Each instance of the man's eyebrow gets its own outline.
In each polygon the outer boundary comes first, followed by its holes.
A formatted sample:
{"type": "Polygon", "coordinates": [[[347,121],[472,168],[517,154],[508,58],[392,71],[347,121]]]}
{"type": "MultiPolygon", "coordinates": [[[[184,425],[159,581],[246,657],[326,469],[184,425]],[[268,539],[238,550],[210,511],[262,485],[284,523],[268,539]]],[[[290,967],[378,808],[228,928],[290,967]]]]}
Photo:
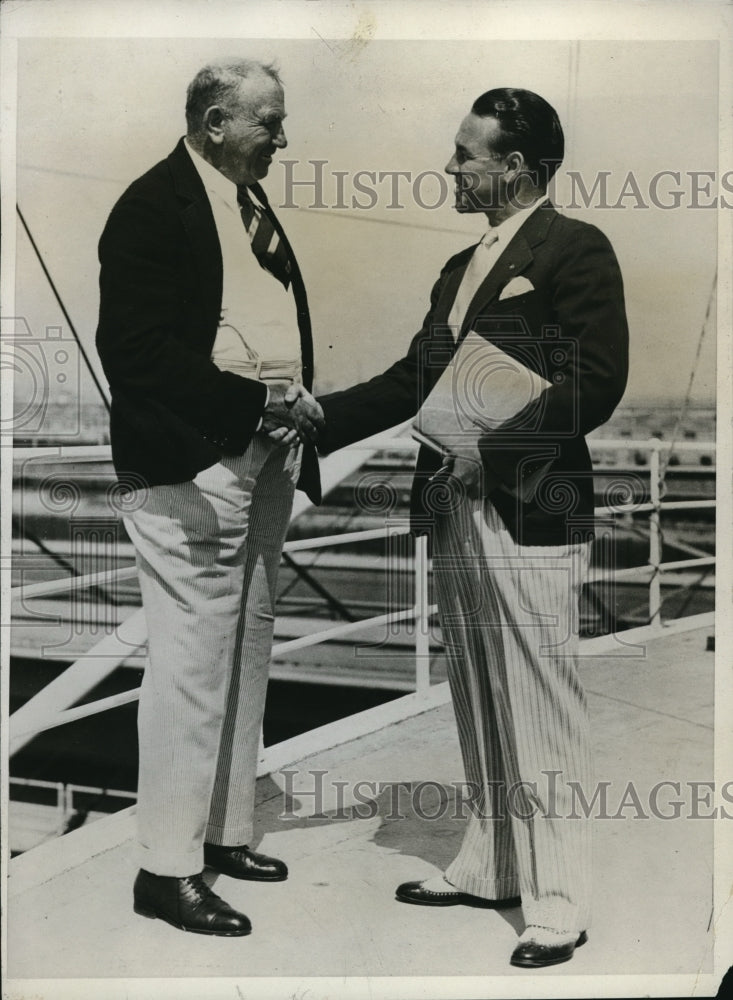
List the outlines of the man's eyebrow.
{"type": "Polygon", "coordinates": [[[284,111],[273,111],[264,113],[259,116],[259,120],[264,124],[268,124],[277,121],[283,121],[287,116],[286,112],[284,111]]]}

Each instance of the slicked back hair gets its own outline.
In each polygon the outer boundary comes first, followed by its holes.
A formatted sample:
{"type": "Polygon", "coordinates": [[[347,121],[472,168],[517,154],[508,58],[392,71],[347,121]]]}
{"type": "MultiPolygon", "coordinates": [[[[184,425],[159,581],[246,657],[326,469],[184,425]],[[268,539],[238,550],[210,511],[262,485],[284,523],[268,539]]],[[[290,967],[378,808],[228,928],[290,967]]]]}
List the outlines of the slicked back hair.
{"type": "Polygon", "coordinates": [[[206,110],[213,105],[226,105],[238,89],[242,81],[250,76],[262,73],[266,74],[282,86],[282,82],[275,66],[249,59],[233,58],[209,64],[201,68],[188,86],[185,112],[189,136],[199,134],[203,127],[203,120],[206,110]]]}
{"type": "Polygon", "coordinates": [[[515,150],[522,153],[536,185],[544,190],[562,162],[564,155],[564,135],[557,113],[547,101],[531,91],[513,88],[497,88],[486,92],[476,99],[471,109],[472,113],[480,117],[493,117],[502,130],[493,144],[493,151],[502,157],[515,150]]]}

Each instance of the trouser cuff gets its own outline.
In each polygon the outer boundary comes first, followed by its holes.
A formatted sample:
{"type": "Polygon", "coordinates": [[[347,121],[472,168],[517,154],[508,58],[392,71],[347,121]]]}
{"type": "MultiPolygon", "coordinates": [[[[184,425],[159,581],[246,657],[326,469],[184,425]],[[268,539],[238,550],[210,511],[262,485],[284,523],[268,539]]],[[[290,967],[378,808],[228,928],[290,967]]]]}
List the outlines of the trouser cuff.
{"type": "Polygon", "coordinates": [[[497,878],[492,877],[488,878],[466,874],[459,871],[452,865],[445,871],[445,878],[459,891],[490,900],[500,900],[519,895],[519,881],[517,876],[512,876],[497,878]]]}
{"type": "Polygon", "coordinates": [[[153,874],[164,876],[181,878],[202,872],[204,866],[203,855],[203,847],[191,852],[177,854],[151,849],[139,844],[138,854],[140,867],[153,874]]]}
{"type": "Polygon", "coordinates": [[[228,828],[215,825],[209,824],[206,831],[205,840],[208,843],[219,846],[241,846],[250,844],[253,837],[253,828],[252,824],[237,828],[228,828]]]}

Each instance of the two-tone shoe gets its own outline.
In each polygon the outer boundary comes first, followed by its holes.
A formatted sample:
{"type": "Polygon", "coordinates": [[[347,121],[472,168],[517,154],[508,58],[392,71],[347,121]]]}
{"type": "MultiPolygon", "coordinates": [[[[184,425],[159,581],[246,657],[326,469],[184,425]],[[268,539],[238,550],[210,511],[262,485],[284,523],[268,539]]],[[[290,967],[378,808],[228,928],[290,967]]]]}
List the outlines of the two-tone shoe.
{"type": "Polygon", "coordinates": [[[547,944],[530,941],[518,945],[515,949],[510,960],[511,965],[524,968],[540,968],[554,965],[569,961],[573,956],[576,948],[587,942],[587,934],[583,930],[576,940],[566,941],[557,945],[547,944]]]}
{"type": "Polygon", "coordinates": [[[434,906],[443,906],[464,905],[483,908],[505,908],[518,906],[522,903],[519,897],[510,897],[499,900],[491,900],[473,895],[454,889],[438,890],[426,887],[427,880],[406,882],[400,885],[396,891],[396,900],[417,905],[434,906]]]}

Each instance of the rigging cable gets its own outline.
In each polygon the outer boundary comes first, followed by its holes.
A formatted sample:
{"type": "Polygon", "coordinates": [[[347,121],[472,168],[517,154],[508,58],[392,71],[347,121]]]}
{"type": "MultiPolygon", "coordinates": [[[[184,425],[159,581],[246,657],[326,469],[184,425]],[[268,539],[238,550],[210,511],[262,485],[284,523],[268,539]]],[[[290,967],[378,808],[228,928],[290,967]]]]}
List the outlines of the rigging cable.
{"type": "MultiPolygon", "coordinates": [[[[16,203],[16,210],[28,238],[51,289],[66,320],[88,370],[109,414],[111,410],[110,402],[92,366],[89,358],[82,344],[76,329],[46,265],[19,206],[16,203]]],[[[80,570],[57,553],[47,547],[38,536],[34,534],[22,520],[14,518],[13,523],[23,536],[37,546],[42,553],[48,556],[58,565],[69,570],[74,577],[82,575],[80,570]]],[[[90,589],[90,595],[99,597],[117,607],[121,602],[105,588],[96,586],[90,589]]]]}
{"type": "Polygon", "coordinates": [[[703,322],[698,340],[695,356],[691,368],[687,389],[676,420],[669,447],[664,456],[660,456],[660,486],[663,490],[664,479],[681,427],[689,408],[694,381],[701,358],[702,348],[705,336],[709,323],[716,292],[717,282],[717,268],[716,268],[703,322]]]}
{"type": "MultiPolygon", "coordinates": [[[[658,485],[660,501],[666,494],[666,475],[683,422],[689,409],[693,386],[701,358],[704,339],[708,328],[714,302],[717,284],[717,267],[716,267],[703,321],[700,332],[685,395],[679,410],[669,445],[664,454],[660,453],[658,485]]],[[[709,574],[710,569],[706,568],[695,582],[680,589],[689,591],[683,605],[683,610],[687,607],[694,593],[709,574]]],[[[658,527],[660,544],[660,552],[663,552],[664,540],[664,534],[660,515],[658,527]]],[[[653,572],[653,578],[660,574],[660,568],[655,566],[653,572]]]]}
{"type": "Polygon", "coordinates": [[[111,412],[110,402],[99,380],[68,312],[46,265],[19,206],[16,203],[16,210],[27,236],[39,262],[45,276],[76,342],[81,355],[108,412],[111,412]]]}

